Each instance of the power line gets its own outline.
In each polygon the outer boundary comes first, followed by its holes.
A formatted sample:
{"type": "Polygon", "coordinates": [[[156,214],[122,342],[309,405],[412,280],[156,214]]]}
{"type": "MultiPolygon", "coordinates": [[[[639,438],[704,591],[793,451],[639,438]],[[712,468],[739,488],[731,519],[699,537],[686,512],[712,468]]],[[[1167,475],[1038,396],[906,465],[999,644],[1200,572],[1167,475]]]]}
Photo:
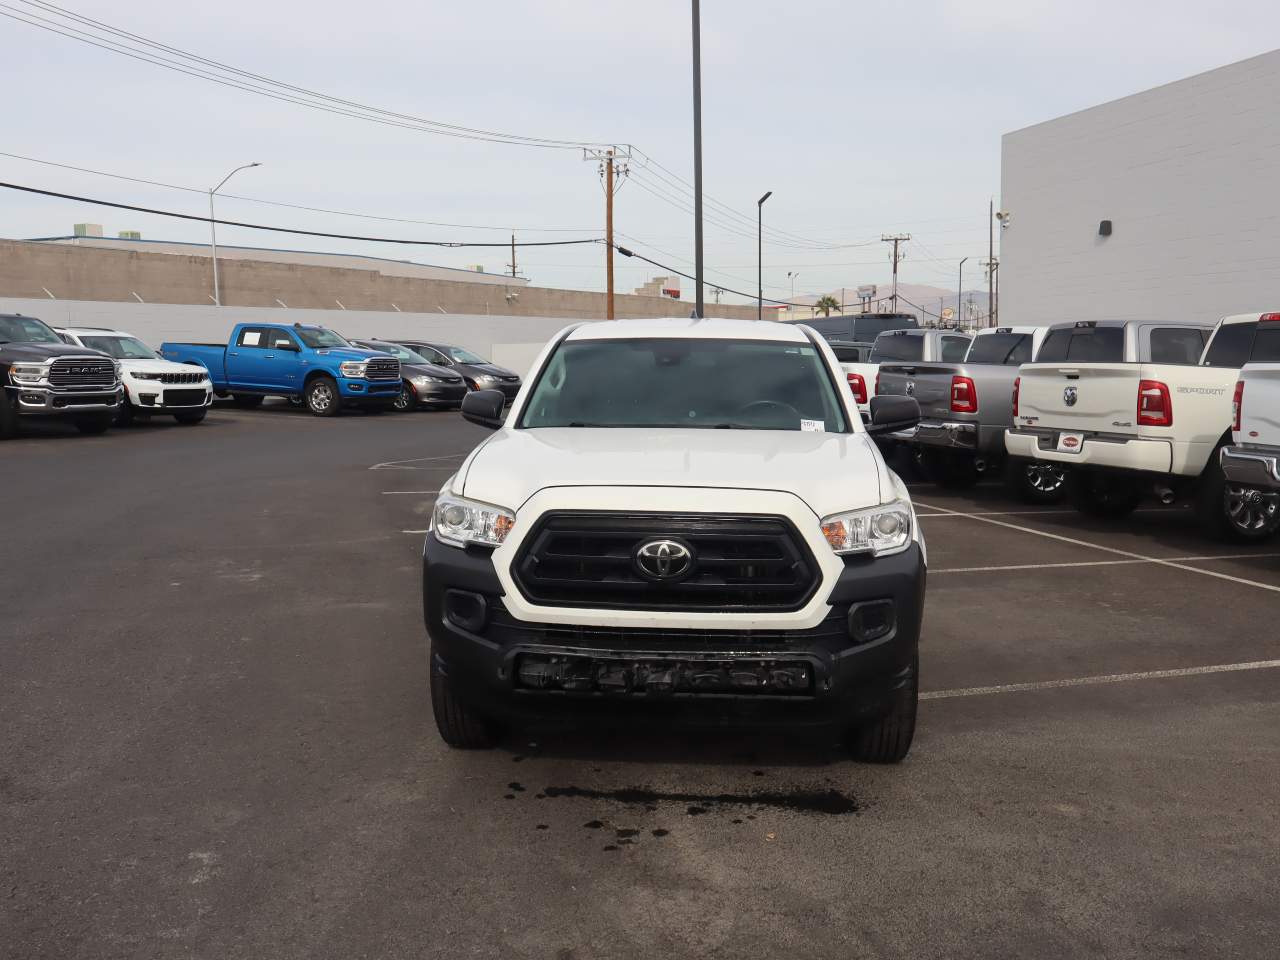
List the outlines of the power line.
{"type": "MultiPolygon", "coordinates": [[[[580,233],[587,232],[590,228],[510,226],[498,226],[419,220],[345,211],[270,200],[220,192],[217,197],[265,205],[345,217],[404,224],[508,232],[513,229],[523,232],[561,232],[580,233]]],[[[129,182],[193,193],[207,196],[208,191],[204,189],[129,176],[0,151],[0,157],[7,157],[52,167],[96,175],[129,182]]]]}
{"type": "Polygon", "coordinates": [[[183,50],[63,9],[42,0],[18,0],[23,4],[59,19],[0,3],[0,14],[13,20],[133,59],[261,96],[367,121],[463,139],[554,149],[574,149],[609,145],[602,142],[580,141],[512,134],[432,120],[336,97],[273,79],[183,50]]]}
{"type": "MultiPolygon", "coordinates": [[[[68,194],[0,181],[0,187],[27,193],[197,222],[314,237],[384,243],[452,248],[480,247],[485,248],[508,248],[508,242],[484,242],[421,240],[340,234],[211,218],[68,194]]],[[[602,243],[600,238],[585,239],[521,242],[515,246],[536,247],[553,247],[602,243]]]]}
{"type": "MultiPolygon", "coordinates": [[[[641,260],[668,272],[696,282],[696,277],[668,265],[644,256],[620,245],[614,245],[617,252],[624,256],[641,260]]],[[[749,293],[721,285],[717,285],[725,292],[752,299],[757,299],[757,294],[749,293]]],[[[797,306],[808,307],[813,305],[796,303],[764,297],[764,301],[775,305],[796,307],[797,306]]]]}

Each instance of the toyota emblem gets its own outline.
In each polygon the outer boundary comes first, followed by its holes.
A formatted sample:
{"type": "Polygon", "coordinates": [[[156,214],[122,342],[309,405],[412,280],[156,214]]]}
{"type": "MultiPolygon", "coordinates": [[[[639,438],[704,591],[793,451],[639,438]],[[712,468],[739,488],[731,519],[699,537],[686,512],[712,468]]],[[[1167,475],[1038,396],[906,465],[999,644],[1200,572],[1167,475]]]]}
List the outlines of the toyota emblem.
{"type": "Polygon", "coordinates": [[[693,565],[693,554],[689,547],[677,541],[665,539],[644,542],[635,552],[634,558],[637,569],[648,578],[656,580],[672,580],[683,576],[689,572],[693,565]]]}
{"type": "Polygon", "coordinates": [[[1063,396],[1064,402],[1066,406],[1070,407],[1076,404],[1078,397],[1078,391],[1076,386],[1068,386],[1064,389],[1063,396]]]}

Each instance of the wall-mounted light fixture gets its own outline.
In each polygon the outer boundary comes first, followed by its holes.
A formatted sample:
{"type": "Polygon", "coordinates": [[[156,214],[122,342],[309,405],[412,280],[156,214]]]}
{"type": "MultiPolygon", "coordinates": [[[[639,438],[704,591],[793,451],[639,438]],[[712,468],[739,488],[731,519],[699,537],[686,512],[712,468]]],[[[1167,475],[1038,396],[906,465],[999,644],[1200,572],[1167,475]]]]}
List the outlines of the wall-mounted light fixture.
{"type": "Polygon", "coordinates": [[[1112,221],[1108,219],[1100,221],[1098,231],[1098,236],[1107,237],[1112,235],[1112,221]]]}

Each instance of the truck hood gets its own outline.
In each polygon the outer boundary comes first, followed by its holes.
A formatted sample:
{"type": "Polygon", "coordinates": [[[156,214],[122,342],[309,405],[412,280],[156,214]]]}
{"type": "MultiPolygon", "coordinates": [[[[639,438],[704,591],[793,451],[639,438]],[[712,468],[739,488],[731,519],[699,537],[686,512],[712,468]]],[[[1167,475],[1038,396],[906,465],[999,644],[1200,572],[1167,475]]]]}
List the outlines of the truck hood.
{"type": "Polygon", "coordinates": [[[381,351],[352,347],[350,348],[329,348],[316,351],[317,355],[333,357],[340,361],[353,360],[357,361],[370,359],[376,357],[392,357],[392,355],[381,351]]]}
{"type": "Polygon", "coordinates": [[[799,496],[818,518],[895,499],[898,487],[866,434],[837,434],[791,431],[619,428],[502,429],[478,448],[465,463],[453,488],[468,497],[516,510],[539,490],[554,487],[681,487],[780,491],[799,496]]]}
{"type": "Polygon", "coordinates": [[[63,344],[45,343],[9,342],[0,344],[0,352],[9,362],[22,361],[41,361],[57,357],[79,356],[102,357],[106,355],[95,350],[63,344]]]}

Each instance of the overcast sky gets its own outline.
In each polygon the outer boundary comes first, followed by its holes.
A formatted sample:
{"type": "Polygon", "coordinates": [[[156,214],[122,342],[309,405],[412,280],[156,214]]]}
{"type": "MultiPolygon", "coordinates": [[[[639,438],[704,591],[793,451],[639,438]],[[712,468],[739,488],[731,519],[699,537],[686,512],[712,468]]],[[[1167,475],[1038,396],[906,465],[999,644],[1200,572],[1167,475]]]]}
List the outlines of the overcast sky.
{"type": "MultiPolygon", "coordinates": [[[[951,287],[960,257],[985,257],[987,200],[999,192],[1000,136],[1006,132],[1267,51],[1280,31],[1280,5],[1273,1],[1035,0],[792,0],[702,0],[705,191],[747,219],[723,214],[706,228],[708,281],[754,290],[756,198],[769,189],[765,223],[790,235],[765,242],[765,281],[768,295],[802,294],[888,279],[885,232],[911,232],[902,280],[951,287]]],[[[496,227],[491,230],[381,222],[219,199],[219,217],[335,232],[432,239],[504,240],[510,226],[525,240],[601,236],[604,200],[594,167],[574,151],[467,141],[385,126],[275,101],[140,62],[11,20],[0,19],[6,63],[3,152],[206,190],[241,162],[260,161],[224,189],[243,196],[411,220],[496,227]]],[[[143,0],[57,0],[61,8],[273,79],[414,117],[535,137],[634,144],[677,176],[692,180],[689,0],[522,0],[320,3],[297,0],[226,0],[211,6],[143,0]]],[[[618,241],[692,273],[692,219],[667,172],[636,162],[616,201],[618,241]]],[[[207,241],[205,227],[0,190],[0,234],[18,238],[69,233],[73,222],[88,221],[158,239],[207,241]]],[[[10,182],[201,215],[207,207],[200,196],[0,157],[0,176],[10,182]]],[[[510,255],[504,250],[428,250],[391,245],[281,237],[227,228],[220,242],[352,252],[503,271],[510,255]]],[[[538,285],[603,289],[603,250],[595,246],[520,251],[520,270],[538,285]]],[[[618,287],[628,291],[660,270],[621,260],[618,287]]],[[[10,5],[55,19],[21,0],[10,5]]]]}

